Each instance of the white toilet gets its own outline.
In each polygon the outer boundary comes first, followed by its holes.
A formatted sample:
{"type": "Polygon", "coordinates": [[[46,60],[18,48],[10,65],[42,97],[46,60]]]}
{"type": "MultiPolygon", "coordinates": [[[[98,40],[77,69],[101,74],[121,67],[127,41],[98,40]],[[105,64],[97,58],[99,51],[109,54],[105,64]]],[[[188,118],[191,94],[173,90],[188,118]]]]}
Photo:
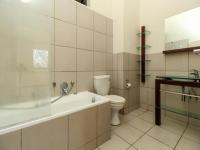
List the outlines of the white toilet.
{"type": "Polygon", "coordinates": [[[102,75],[100,76],[94,76],[94,87],[97,94],[108,97],[109,98],[111,102],[112,116],[111,124],[116,126],[120,124],[119,114],[119,110],[121,110],[124,106],[126,100],[123,97],[115,95],[108,95],[110,90],[110,75],[102,75]]]}

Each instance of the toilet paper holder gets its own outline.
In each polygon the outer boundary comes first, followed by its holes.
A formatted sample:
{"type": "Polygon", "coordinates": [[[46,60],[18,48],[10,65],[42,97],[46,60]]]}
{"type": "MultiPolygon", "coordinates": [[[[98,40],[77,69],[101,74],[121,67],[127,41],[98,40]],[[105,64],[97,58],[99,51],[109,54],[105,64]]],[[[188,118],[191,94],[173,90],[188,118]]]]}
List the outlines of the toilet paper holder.
{"type": "Polygon", "coordinates": [[[127,89],[131,88],[132,84],[128,81],[130,80],[125,80],[126,82],[125,86],[127,89]]]}

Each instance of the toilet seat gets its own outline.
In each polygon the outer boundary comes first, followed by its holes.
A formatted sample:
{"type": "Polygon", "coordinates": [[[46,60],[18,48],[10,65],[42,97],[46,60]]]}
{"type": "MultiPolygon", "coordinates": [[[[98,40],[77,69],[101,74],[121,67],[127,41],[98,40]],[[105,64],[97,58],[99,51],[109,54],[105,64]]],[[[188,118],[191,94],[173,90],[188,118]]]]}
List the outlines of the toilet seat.
{"type": "Polygon", "coordinates": [[[125,103],[126,100],[124,100],[126,99],[120,96],[114,95],[107,95],[106,97],[110,99],[111,104],[118,104],[125,103]]]}

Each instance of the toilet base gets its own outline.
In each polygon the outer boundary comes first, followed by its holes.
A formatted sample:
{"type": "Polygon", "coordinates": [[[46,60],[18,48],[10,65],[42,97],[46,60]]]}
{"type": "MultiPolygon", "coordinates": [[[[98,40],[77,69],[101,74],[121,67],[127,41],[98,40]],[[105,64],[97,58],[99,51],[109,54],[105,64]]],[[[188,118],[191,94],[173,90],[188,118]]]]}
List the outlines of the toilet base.
{"type": "Polygon", "coordinates": [[[119,112],[120,109],[112,108],[112,114],[111,125],[116,126],[120,125],[119,112]]]}

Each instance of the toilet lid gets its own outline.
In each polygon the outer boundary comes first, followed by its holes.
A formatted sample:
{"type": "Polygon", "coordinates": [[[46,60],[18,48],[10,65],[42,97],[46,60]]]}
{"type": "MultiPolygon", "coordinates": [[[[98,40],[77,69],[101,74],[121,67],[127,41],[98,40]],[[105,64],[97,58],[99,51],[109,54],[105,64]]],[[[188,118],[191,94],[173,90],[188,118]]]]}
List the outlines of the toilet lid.
{"type": "Polygon", "coordinates": [[[111,103],[125,103],[126,100],[124,100],[126,99],[120,96],[114,95],[107,95],[106,97],[110,99],[111,103]]]}

